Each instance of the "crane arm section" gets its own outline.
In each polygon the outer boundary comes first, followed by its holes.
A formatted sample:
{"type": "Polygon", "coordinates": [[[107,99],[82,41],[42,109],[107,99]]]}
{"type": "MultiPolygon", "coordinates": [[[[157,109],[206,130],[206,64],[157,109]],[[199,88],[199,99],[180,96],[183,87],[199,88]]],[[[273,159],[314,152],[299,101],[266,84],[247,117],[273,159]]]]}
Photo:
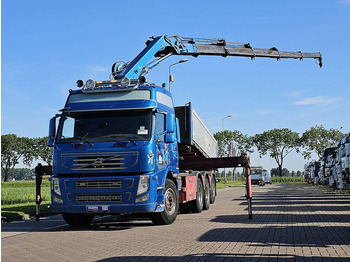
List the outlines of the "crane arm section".
{"type": "Polygon", "coordinates": [[[315,53],[292,52],[280,51],[277,48],[273,47],[269,49],[251,47],[249,43],[240,43],[228,42],[224,39],[218,38],[211,39],[197,38],[189,38],[178,36],[172,36],[162,35],[164,36],[152,37],[146,43],[147,46],[129,63],[115,63],[112,68],[112,75],[114,79],[121,79],[125,77],[132,80],[136,80],[141,76],[147,74],[149,70],[158,65],[160,62],[173,55],[191,56],[196,57],[200,55],[216,56],[220,56],[224,57],[231,56],[248,57],[252,59],[259,57],[274,58],[278,60],[287,58],[303,60],[305,58],[312,58],[317,60],[320,67],[322,67],[322,57],[319,52],[315,53]],[[153,61],[149,62],[151,59],[155,59],[153,61]]]}

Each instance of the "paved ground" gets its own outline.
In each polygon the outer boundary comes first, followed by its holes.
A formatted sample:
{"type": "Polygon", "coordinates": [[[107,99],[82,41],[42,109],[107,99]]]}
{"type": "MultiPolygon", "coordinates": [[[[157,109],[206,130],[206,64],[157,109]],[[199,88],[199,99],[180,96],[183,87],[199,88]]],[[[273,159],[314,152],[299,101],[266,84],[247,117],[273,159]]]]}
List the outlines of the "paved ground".
{"type": "Polygon", "coordinates": [[[39,222],[31,221],[7,224],[2,224],[2,236],[1,255],[2,261],[97,261],[101,262],[114,261],[336,261],[350,261],[350,199],[323,194],[313,186],[303,185],[267,185],[263,187],[253,186],[253,220],[248,220],[247,207],[243,187],[220,190],[215,204],[210,206],[210,209],[199,214],[180,214],[174,224],[169,226],[153,226],[150,221],[120,221],[115,217],[96,219],[91,227],[79,229],[64,225],[58,215],[39,222]]]}

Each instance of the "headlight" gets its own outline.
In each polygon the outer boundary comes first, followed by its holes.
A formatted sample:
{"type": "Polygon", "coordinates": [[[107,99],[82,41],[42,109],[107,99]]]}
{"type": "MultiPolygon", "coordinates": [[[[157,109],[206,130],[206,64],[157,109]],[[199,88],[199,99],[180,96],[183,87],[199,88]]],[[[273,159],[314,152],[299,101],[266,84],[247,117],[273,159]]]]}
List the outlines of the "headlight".
{"type": "Polygon", "coordinates": [[[51,182],[52,190],[52,191],[58,195],[61,195],[61,192],[59,183],[59,179],[57,178],[52,178],[51,182]]]}
{"type": "Polygon", "coordinates": [[[59,203],[63,203],[63,200],[60,198],[53,195],[53,199],[52,197],[53,202],[59,203]]]}
{"type": "Polygon", "coordinates": [[[140,176],[140,178],[137,191],[137,195],[143,194],[144,193],[148,191],[149,189],[149,183],[150,179],[149,175],[144,175],[140,176]]]}
{"type": "Polygon", "coordinates": [[[147,201],[149,200],[149,194],[144,194],[146,195],[141,196],[137,198],[136,197],[135,203],[137,203],[147,201]]]}

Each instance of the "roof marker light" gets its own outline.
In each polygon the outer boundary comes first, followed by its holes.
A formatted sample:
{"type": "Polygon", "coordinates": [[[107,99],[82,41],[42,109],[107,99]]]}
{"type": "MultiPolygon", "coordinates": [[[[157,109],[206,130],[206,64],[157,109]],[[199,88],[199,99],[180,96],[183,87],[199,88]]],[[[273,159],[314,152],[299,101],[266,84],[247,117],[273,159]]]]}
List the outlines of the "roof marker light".
{"type": "Polygon", "coordinates": [[[94,88],[96,84],[94,80],[90,79],[88,79],[85,84],[85,88],[88,89],[93,89],[94,88]]]}
{"type": "Polygon", "coordinates": [[[80,88],[84,86],[84,85],[83,81],[79,79],[79,81],[78,79],[76,83],[77,87],[79,87],[80,88]]]}
{"type": "Polygon", "coordinates": [[[148,81],[147,80],[144,76],[140,76],[138,79],[139,84],[143,85],[144,84],[148,81]]]}
{"type": "Polygon", "coordinates": [[[128,88],[128,87],[130,84],[130,79],[126,77],[123,77],[121,80],[121,87],[124,88],[128,88]]]}

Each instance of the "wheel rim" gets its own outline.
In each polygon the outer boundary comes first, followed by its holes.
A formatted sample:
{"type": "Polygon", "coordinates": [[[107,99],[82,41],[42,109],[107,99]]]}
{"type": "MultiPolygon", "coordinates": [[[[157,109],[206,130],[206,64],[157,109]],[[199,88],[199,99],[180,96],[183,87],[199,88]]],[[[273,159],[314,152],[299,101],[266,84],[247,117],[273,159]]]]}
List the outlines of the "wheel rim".
{"type": "Polygon", "coordinates": [[[174,191],[170,188],[166,191],[165,196],[165,209],[168,214],[171,214],[175,212],[176,202],[176,196],[174,191]]]}
{"type": "Polygon", "coordinates": [[[200,205],[203,205],[203,186],[201,182],[199,182],[198,190],[197,194],[199,195],[197,197],[200,205]]]}
{"type": "Polygon", "coordinates": [[[205,188],[205,198],[207,203],[209,203],[210,199],[210,190],[209,183],[208,180],[205,188]]]}
{"type": "Polygon", "coordinates": [[[214,196],[215,198],[215,181],[212,181],[211,186],[210,185],[211,191],[210,189],[211,193],[210,191],[212,199],[214,196]]]}

